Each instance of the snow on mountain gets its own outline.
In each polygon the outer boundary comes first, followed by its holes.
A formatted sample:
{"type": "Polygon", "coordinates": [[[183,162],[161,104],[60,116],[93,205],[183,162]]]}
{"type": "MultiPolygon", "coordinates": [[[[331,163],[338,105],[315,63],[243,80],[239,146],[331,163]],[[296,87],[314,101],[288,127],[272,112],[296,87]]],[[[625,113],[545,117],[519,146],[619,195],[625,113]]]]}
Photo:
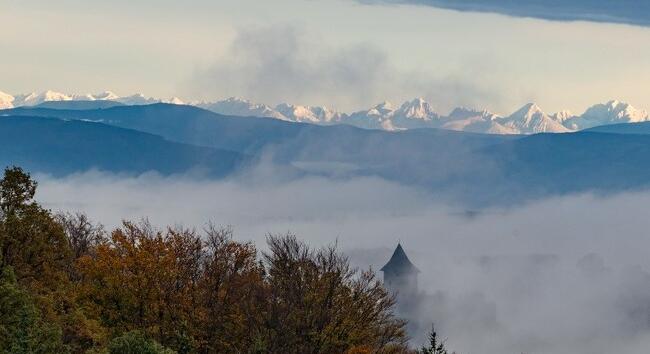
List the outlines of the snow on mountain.
{"type": "Polygon", "coordinates": [[[256,104],[244,99],[233,97],[227,99],[213,102],[203,102],[195,104],[196,106],[221,114],[226,115],[248,117],[266,117],[284,120],[289,120],[285,116],[268,106],[263,104],[256,104]]]}
{"type": "Polygon", "coordinates": [[[350,124],[361,128],[372,129],[379,129],[391,131],[400,129],[395,127],[391,120],[395,112],[394,106],[389,101],[385,101],[367,110],[355,112],[351,114],[345,119],[344,123],[350,124]]]}
{"type": "Polygon", "coordinates": [[[12,108],[14,107],[13,103],[15,99],[14,96],[8,94],[1,91],[0,92],[0,109],[5,109],[12,108]]]}
{"type": "Polygon", "coordinates": [[[535,103],[530,103],[508,116],[503,117],[485,110],[478,110],[461,107],[455,109],[447,116],[439,115],[429,103],[422,98],[417,98],[395,106],[386,101],[368,109],[348,114],[318,106],[308,106],[283,103],[273,107],[234,97],[212,102],[197,102],[187,103],[176,97],[165,100],[137,94],[126,96],[120,96],[110,91],[94,94],[68,94],[49,90],[44,92],[14,95],[0,92],[0,109],[4,109],[23,106],[32,106],[51,101],[113,101],[128,105],[144,105],[157,103],[190,104],[221,114],[235,116],[249,116],[274,118],[289,121],[326,125],[331,124],[348,124],[367,129],[378,129],[392,131],[419,128],[436,128],[479,133],[502,134],[560,133],[580,130],[602,125],[649,121],[648,111],[636,109],[629,104],[615,100],[592,106],[581,115],[577,116],[566,110],[549,115],[544,112],[535,103]]]}
{"type": "Polygon", "coordinates": [[[106,100],[110,101],[119,99],[121,97],[116,94],[110,91],[104,91],[104,92],[94,95],[93,98],[95,100],[106,100]]]}
{"type": "MultiPolygon", "coordinates": [[[[45,102],[62,101],[88,101],[103,100],[114,101],[130,105],[136,105],[149,104],[163,102],[178,104],[184,104],[179,98],[173,98],[169,100],[161,100],[145,96],[141,94],[136,94],[131,96],[121,97],[110,91],[106,91],[98,94],[67,94],[49,90],[41,93],[20,94],[13,97],[12,104],[13,107],[28,106],[34,106],[45,102]]],[[[8,100],[5,96],[1,101],[8,100]]]]}
{"type": "Polygon", "coordinates": [[[342,117],[342,122],[364,128],[390,130],[400,130],[416,128],[437,127],[441,122],[441,117],[432,107],[428,102],[421,98],[417,98],[410,101],[404,102],[397,110],[390,102],[386,101],[366,110],[353,113],[346,118],[342,117]]]}
{"type": "Polygon", "coordinates": [[[542,111],[540,107],[533,103],[529,103],[509,116],[504,118],[498,119],[498,122],[504,126],[512,129],[522,134],[547,133],[557,133],[570,132],[571,130],[567,128],[558,121],[552,118],[542,111]]]}
{"type": "Polygon", "coordinates": [[[563,110],[561,111],[556,113],[550,116],[552,119],[557,121],[563,124],[570,119],[577,117],[570,111],[568,110],[563,110]]]}
{"type": "Polygon", "coordinates": [[[331,124],[339,122],[345,118],[345,114],[331,110],[326,107],[312,106],[307,106],[293,105],[284,103],[276,106],[275,110],[284,116],[289,120],[296,122],[303,122],[321,124],[331,124]]]}
{"type": "Polygon", "coordinates": [[[647,111],[643,110],[638,110],[629,104],[615,100],[602,104],[598,104],[589,108],[579,117],[575,117],[566,121],[565,125],[575,130],[580,130],[602,125],[622,123],[630,123],[648,121],[649,119],[647,111]]]}
{"type": "Polygon", "coordinates": [[[521,133],[516,129],[505,126],[497,121],[502,118],[502,117],[486,110],[479,111],[463,107],[460,107],[453,110],[448,116],[443,118],[444,119],[443,123],[438,127],[442,129],[479,133],[500,134],[516,134],[521,133]]]}
{"type": "Polygon", "coordinates": [[[383,117],[387,117],[392,116],[393,112],[394,114],[395,109],[392,103],[388,101],[385,101],[373,107],[366,112],[367,115],[372,116],[383,117]]]}
{"type": "Polygon", "coordinates": [[[142,94],[139,93],[128,96],[122,97],[113,100],[115,101],[127,105],[145,105],[157,103],[161,103],[161,100],[150,97],[147,97],[142,94]]]}
{"type": "Polygon", "coordinates": [[[394,115],[403,117],[411,119],[418,119],[424,121],[430,121],[441,118],[437,112],[435,112],[431,105],[422,98],[417,98],[413,100],[403,103],[401,107],[396,111],[394,115]]]}
{"type": "Polygon", "coordinates": [[[72,100],[72,96],[67,95],[59,92],[49,90],[39,94],[35,93],[15,95],[14,105],[15,107],[22,106],[32,106],[40,104],[44,102],[55,101],[68,101],[72,100]]]}
{"type": "Polygon", "coordinates": [[[404,129],[419,128],[435,127],[440,124],[441,117],[428,102],[421,98],[417,98],[413,100],[403,103],[401,107],[395,111],[390,120],[394,126],[404,129]]]}
{"type": "Polygon", "coordinates": [[[159,102],[171,104],[179,105],[183,105],[186,103],[178,97],[176,97],[174,96],[169,99],[161,100],[159,102]]]}

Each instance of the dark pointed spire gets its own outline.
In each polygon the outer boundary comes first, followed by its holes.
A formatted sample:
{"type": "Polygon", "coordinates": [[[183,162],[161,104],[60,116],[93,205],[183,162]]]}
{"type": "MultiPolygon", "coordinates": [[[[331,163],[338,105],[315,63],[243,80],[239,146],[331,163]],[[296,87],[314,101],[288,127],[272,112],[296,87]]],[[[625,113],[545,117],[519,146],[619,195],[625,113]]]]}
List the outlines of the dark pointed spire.
{"type": "Polygon", "coordinates": [[[381,272],[397,274],[411,273],[413,272],[418,273],[420,272],[411,262],[404,251],[400,243],[398,243],[397,247],[394,252],[388,263],[381,268],[381,272]]]}

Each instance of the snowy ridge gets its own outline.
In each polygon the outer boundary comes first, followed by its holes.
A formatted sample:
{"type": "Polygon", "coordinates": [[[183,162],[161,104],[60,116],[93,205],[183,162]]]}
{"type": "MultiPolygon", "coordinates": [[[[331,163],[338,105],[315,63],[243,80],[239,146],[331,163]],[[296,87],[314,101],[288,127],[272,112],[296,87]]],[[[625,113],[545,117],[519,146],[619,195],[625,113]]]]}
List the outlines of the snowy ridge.
{"type": "Polygon", "coordinates": [[[122,97],[110,91],[106,91],[98,94],[67,94],[49,90],[41,93],[36,93],[20,94],[13,96],[6,93],[0,92],[0,109],[4,109],[25,106],[33,106],[41,104],[45,102],[66,101],[95,101],[99,100],[106,101],[113,101],[129,105],[140,105],[164,102],[164,103],[183,104],[183,101],[176,97],[165,100],[148,97],[141,94],[137,94],[122,97]]]}
{"type": "Polygon", "coordinates": [[[593,105],[581,115],[575,115],[567,110],[548,115],[536,103],[529,103],[507,116],[501,116],[488,111],[461,107],[455,109],[446,116],[437,112],[432,105],[422,98],[416,98],[396,106],[387,101],[378,104],[368,109],[350,113],[344,113],[322,106],[311,106],[283,103],[273,106],[251,102],[243,98],[233,97],[222,100],[207,102],[187,102],[175,97],[165,100],[137,94],[126,96],[120,96],[110,91],[106,91],[98,94],[66,94],[50,90],[46,92],[15,95],[0,92],[0,110],[23,106],[32,106],[51,101],[113,101],[128,105],[143,105],[156,103],[189,104],[221,114],[233,116],[271,118],[294,122],[299,122],[323,125],[346,124],[368,129],[377,129],[395,131],[418,128],[435,128],[477,133],[504,134],[562,133],[580,130],[602,125],[650,121],[647,111],[637,109],[627,103],[613,100],[606,103],[593,105]]]}

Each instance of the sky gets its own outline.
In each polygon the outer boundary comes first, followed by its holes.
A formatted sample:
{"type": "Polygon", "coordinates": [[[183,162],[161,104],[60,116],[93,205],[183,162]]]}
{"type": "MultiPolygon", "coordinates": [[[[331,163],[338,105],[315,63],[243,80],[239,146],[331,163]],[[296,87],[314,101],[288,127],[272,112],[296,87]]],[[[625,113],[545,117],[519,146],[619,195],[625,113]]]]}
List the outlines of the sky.
{"type": "Polygon", "coordinates": [[[416,97],[426,97],[442,114],[459,105],[489,109],[501,114],[510,113],[526,103],[535,101],[548,113],[568,109],[579,115],[590,105],[618,98],[644,110],[650,108],[650,98],[645,84],[650,81],[650,31],[647,5],[629,0],[614,7],[603,1],[542,2],[535,0],[516,2],[500,0],[481,1],[409,0],[273,0],[198,0],[84,1],[78,0],[36,1],[2,0],[0,43],[0,90],[12,94],[50,89],[71,93],[111,91],[124,95],[138,92],[161,98],[177,96],[187,100],[210,100],[239,96],[270,105],[282,102],[326,106],[345,111],[363,109],[385,100],[397,102],[416,97]]]}

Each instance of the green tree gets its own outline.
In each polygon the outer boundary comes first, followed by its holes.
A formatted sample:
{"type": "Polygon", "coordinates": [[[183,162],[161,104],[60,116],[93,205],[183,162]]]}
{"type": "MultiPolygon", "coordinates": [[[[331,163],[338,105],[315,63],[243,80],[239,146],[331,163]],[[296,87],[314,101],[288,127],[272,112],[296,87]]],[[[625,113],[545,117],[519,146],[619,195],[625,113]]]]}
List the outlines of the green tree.
{"type": "Polygon", "coordinates": [[[148,338],[140,331],[131,331],[119,337],[114,338],[109,344],[107,349],[107,353],[112,354],[173,354],[177,352],[166,348],[154,341],[148,338]]]}
{"type": "Polygon", "coordinates": [[[30,176],[17,166],[5,170],[4,175],[0,182],[0,269],[11,267],[18,286],[28,294],[43,320],[62,330],[61,336],[64,343],[69,344],[73,352],[81,352],[105,340],[103,330],[96,321],[86,316],[84,309],[77,304],[77,290],[70,278],[73,262],[70,240],[66,236],[63,228],[48,211],[34,201],[37,184],[30,176]]]}
{"type": "Polygon", "coordinates": [[[67,351],[61,340],[62,334],[60,328],[43,320],[40,312],[31,300],[27,292],[21,289],[16,280],[13,270],[9,267],[4,267],[0,275],[0,352],[5,353],[19,354],[24,353],[61,353],[67,351]]]}
{"type": "Polygon", "coordinates": [[[71,254],[69,244],[62,227],[54,220],[49,211],[43,208],[33,200],[37,185],[28,174],[18,167],[5,169],[4,177],[0,182],[0,267],[11,266],[14,270],[18,282],[28,287],[30,291],[42,293],[58,288],[66,282],[67,275],[66,271],[71,262],[71,254]]]}
{"type": "Polygon", "coordinates": [[[425,354],[446,354],[448,353],[444,345],[444,341],[439,341],[437,333],[433,324],[431,330],[429,334],[429,341],[428,346],[424,346],[420,349],[420,353],[425,354]]]}

